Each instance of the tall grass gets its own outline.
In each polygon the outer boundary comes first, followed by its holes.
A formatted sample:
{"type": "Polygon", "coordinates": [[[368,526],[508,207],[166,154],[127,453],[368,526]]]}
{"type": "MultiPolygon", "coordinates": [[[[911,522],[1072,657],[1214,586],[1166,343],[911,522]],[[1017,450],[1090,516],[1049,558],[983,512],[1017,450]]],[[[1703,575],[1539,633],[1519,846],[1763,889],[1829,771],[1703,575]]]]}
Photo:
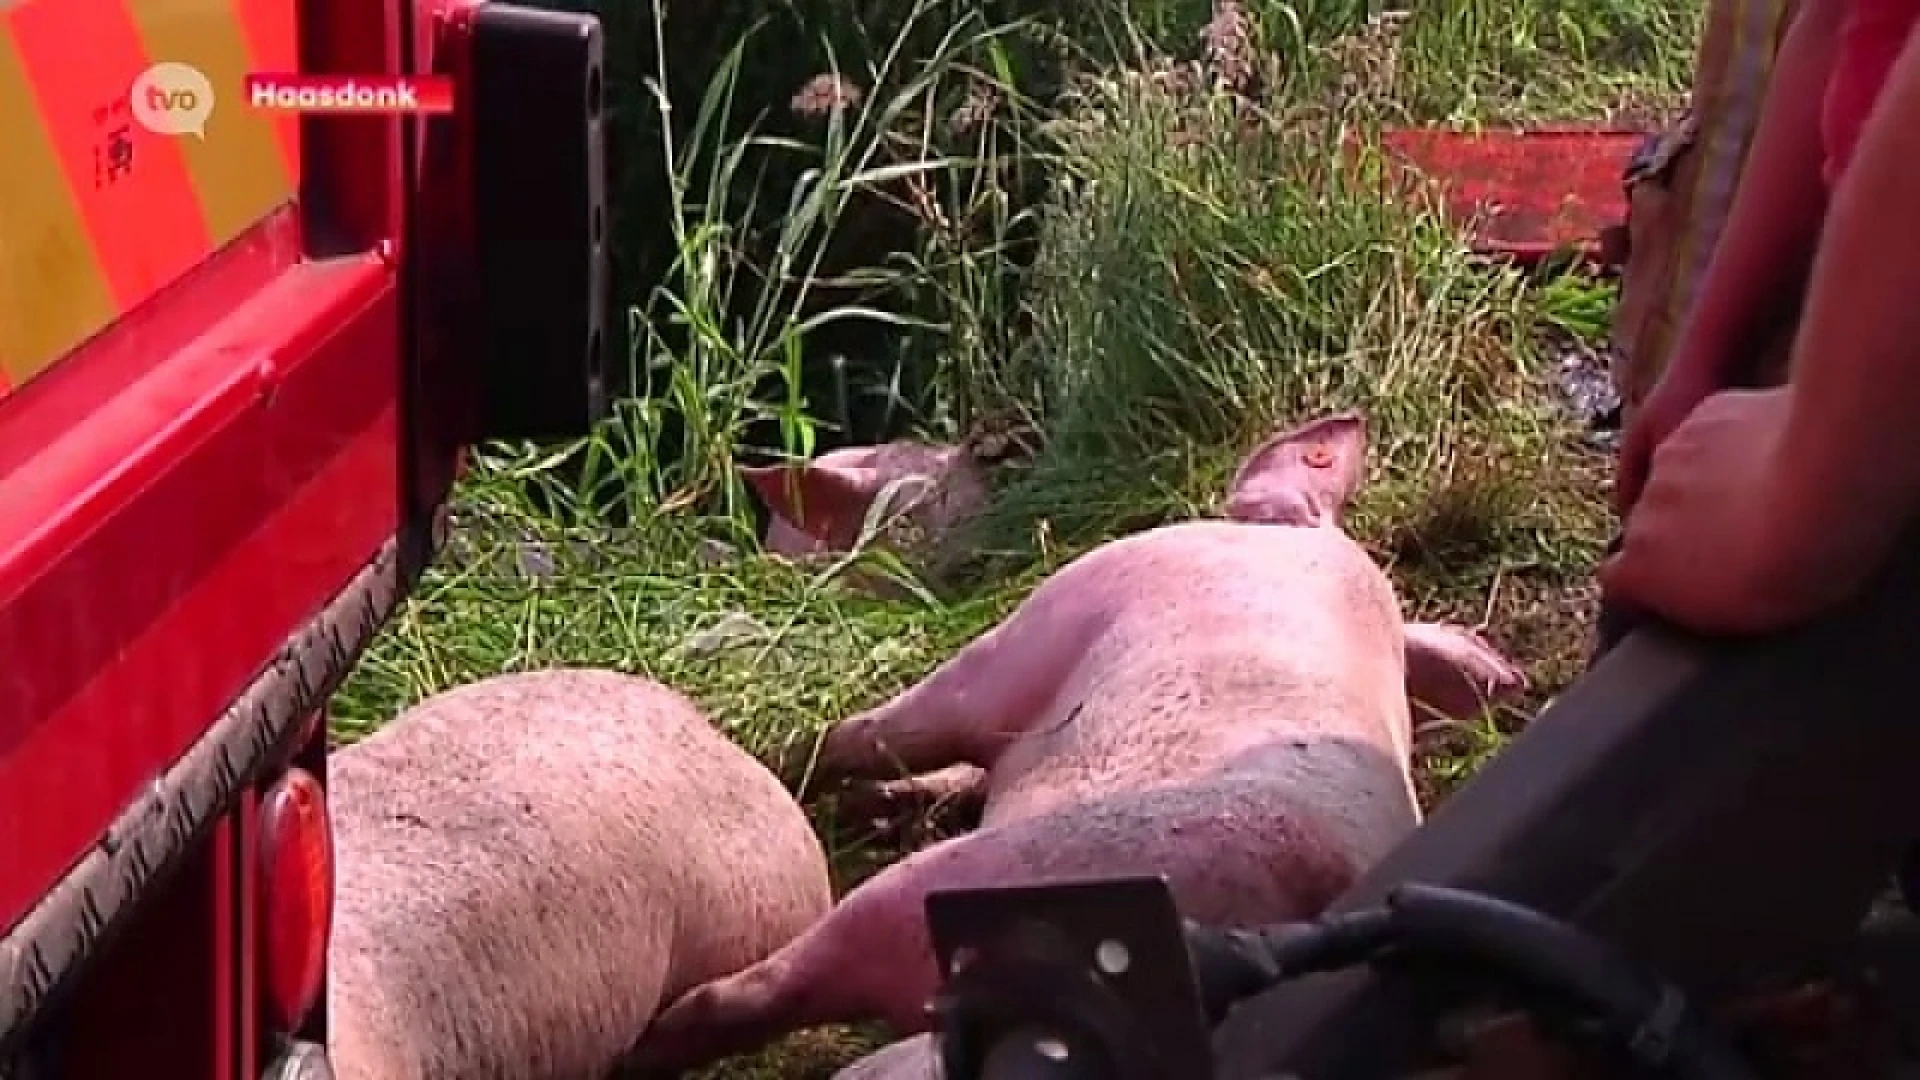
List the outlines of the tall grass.
{"type": "MultiPolygon", "coordinates": [[[[1515,276],[1474,266],[1421,192],[1390,180],[1372,138],[1398,96],[1409,36],[1385,19],[1332,35],[1299,18],[1243,23],[1238,61],[1195,43],[1202,60],[1170,60],[1141,25],[1108,26],[1099,48],[1135,50],[1125,66],[1082,63],[1066,94],[1046,108],[1024,95],[1008,56],[1022,24],[947,19],[931,51],[885,50],[862,72],[831,72],[861,91],[828,111],[818,143],[731,131],[744,41],[713,74],[686,139],[659,148],[675,199],[673,272],[635,313],[637,367],[656,374],[657,393],[624,402],[606,430],[565,448],[487,447],[462,497],[461,542],[377,647],[337,705],[344,734],[367,729],[425,693],[493,672],[574,661],[644,671],[687,688],[751,749],[768,753],[916,676],[1012,606],[1035,576],[1109,535],[1207,509],[1238,452],[1270,427],[1333,408],[1362,407],[1374,422],[1376,471],[1355,528],[1393,566],[1415,611],[1569,621],[1559,597],[1586,570],[1605,518],[1529,348],[1538,305],[1515,276]],[[883,604],[847,594],[827,575],[755,557],[751,517],[733,470],[749,427],[771,424],[784,451],[805,457],[826,411],[801,393],[805,343],[824,328],[857,319],[890,327],[937,366],[926,428],[949,437],[1010,411],[1044,436],[1032,468],[1013,475],[952,566],[961,584],[938,599],[883,604]],[[819,273],[835,238],[874,205],[908,214],[920,244],[850,284],[819,273]],[[846,302],[879,287],[917,300],[905,313],[846,302]],[[766,184],[770,154],[806,163],[788,191],[766,184]],[[749,228],[769,199],[782,208],[770,235],[749,228]]],[[[1566,653],[1565,633],[1548,626],[1543,653],[1566,653]]]]}
{"type": "MultiPolygon", "coordinates": [[[[675,253],[664,282],[633,310],[633,384],[657,391],[618,402],[612,420],[591,436],[559,446],[489,445],[476,451],[474,475],[459,494],[457,542],[336,702],[336,726],[346,738],[361,734],[425,693],[487,673],[573,661],[641,670],[717,699],[745,688],[725,675],[741,640],[757,640],[754,665],[775,663],[799,642],[829,634],[827,652],[804,651],[809,663],[849,655],[848,633],[875,642],[875,655],[918,663],[926,652],[902,646],[906,613],[851,601],[825,581],[740,555],[754,546],[752,517],[735,469],[753,425],[772,424],[783,452],[806,458],[835,410],[804,396],[806,344],[837,324],[877,325],[939,345],[960,339],[974,344],[942,355],[986,355],[1006,331],[998,317],[1013,307],[1004,259],[1022,217],[1002,183],[1016,182],[1028,158],[1002,149],[1024,100],[1010,82],[1009,40],[1027,27],[966,16],[941,22],[931,48],[907,53],[942,0],[917,0],[913,16],[865,71],[822,73],[861,91],[827,109],[818,143],[737,130],[731,111],[751,37],[743,38],[714,71],[685,141],[665,136],[658,154],[676,210],[665,225],[675,253]],[[910,211],[926,238],[891,263],[825,273],[835,240],[876,208],[910,211]],[[841,299],[890,291],[924,299],[924,317],[841,299]],[[955,103],[984,111],[972,125],[941,124],[955,103]],[[799,180],[780,192],[766,178],[790,173],[799,180]]],[[[749,716],[733,710],[731,727],[756,751],[782,743],[863,690],[860,665],[819,665],[815,682],[788,681],[798,698],[758,692],[749,716]]],[[[958,363],[942,374],[941,407],[921,426],[953,435],[983,409],[990,379],[958,363]]],[[[672,81],[664,62],[648,84],[662,117],[676,107],[663,89],[672,81]]],[[[983,619],[962,604],[963,633],[983,619]]]]}
{"type": "MultiPolygon", "coordinates": [[[[969,65],[976,56],[1005,62],[1004,40],[1022,29],[964,16],[946,25],[929,49],[909,55],[907,46],[942,0],[917,0],[899,35],[864,72],[828,71],[817,80],[849,91],[821,108],[816,141],[750,132],[735,138],[741,67],[758,30],[751,30],[720,60],[684,140],[675,137],[666,63],[645,83],[662,122],[652,126],[673,209],[660,224],[673,252],[661,282],[629,314],[634,349],[628,383],[652,392],[618,401],[613,422],[593,437],[556,449],[489,448],[488,472],[534,487],[541,505],[558,508],[572,521],[639,520],[696,507],[731,527],[747,523],[734,468],[755,427],[776,431],[778,449],[797,457],[812,456],[823,424],[843,430],[850,425],[852,383],[843,357],[837,357],[828,391],[807,400],[809,344],[852,323],[903,339],[930,333],[943,342],[950,328],[909,311],[865,305],[863,297],[964,290],[967,312],[1000,307],[996,277],[984,269],[999,249],[954,232],[950,220],[972,228],[981,206],[1006,206],[978,190],[965,192],[966,213],[946,214],[932,195],[1002,162],[991,129],[981,134],[973,157],[951,156],[929,124],[956,86],[991,85],[969,65]],[[873,224],[870,220],[890,212],[933,227],[923,253],[903,249],[895,262],[833,269],[827,265],[840,238],[873,224]],[[775,190],[769,177],[797,177],[790,190],[775,190]]],[[[892,389],[892,406],[908,411],[901,356],[875,382],[892,389]]],[[[973,410],[963,400],[948,402],[949,426],[965,424],[973,410]]],[[[663,19],[655,12],[655,53],[667,56],[663,19]]],[[[985,223],[993,236],[1003,235],[1014,223],[1004,218],[985,223]]]]}
{"type": "MultiPolygon", "coordinates": [[[[1127,528],[1204,509],[1240,450],[1287,419],[1336,408],[1362,408],[1374,423],[1376,476],[1359,516],[1363,532],[1413,520],[1449,486],[1499,483],[1518,490],[1545,484],[1566,430],[1546,399],[1543,373],[1528,354],[1536,309],[1518,276],[1477,267],[1421,190],[1404,184],[1377,153],[1378,101],[1394,92],[1378,71],[1351,66],[1357,34],[1319,42],[1295,40],[1287,59],[1252,55],[1234,68],[1262,91],[1254,98],[1225,85],[1206,65],[1161,62],[1082,81],[1053,132],[1063,165],[1046,213],[1029,310],[1035,332],[1004,366],[1033,391],[1027,403],[1049,441],[1033,472],[1007,492],[972,540],[987,551],[1031,550],[1042,521],[1047,541],[1073,548],[1127,528]]],[[[1487,544],[1517,559],[1539,558],[1538,537],[1557,530],[1528,497],[1505,498],[1516,512],[1491,515],[1487,544]]]]}

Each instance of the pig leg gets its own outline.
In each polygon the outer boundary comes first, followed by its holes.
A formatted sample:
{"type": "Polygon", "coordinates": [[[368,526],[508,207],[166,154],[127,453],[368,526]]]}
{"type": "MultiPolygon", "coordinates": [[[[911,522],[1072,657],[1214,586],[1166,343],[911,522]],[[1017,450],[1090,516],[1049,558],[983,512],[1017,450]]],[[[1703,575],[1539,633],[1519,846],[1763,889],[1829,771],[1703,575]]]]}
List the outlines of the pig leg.
{"type": "Polygon", "coordinates": [[[1086,620],[1064,603],[1068,597],[1043,587],[1006,621],[973,641],[928,676],[883,705],[840,721],[826,733],[819,753],[818,774],[826,784],[856,779],[899,779],[966,764],[990,770],[1004,747],[1028,728],[1052,700],[1059,685],[1075,667],[1086,646],[1086,620]]]}
{"type": "Polygon", "coordinates": [[[1405,626],[1406,690],[1417,711],[1431,714],[1445,721],[1460,723],[1479,715],[1486,708],[1527,689],[1526,676],[1480,635],[1462,626],[1439,623],[1416,623],[1405,626]]]}
{"type": "Polygon", "coordinates": [[[923,916],[929,891],[1148,873],[1166,874],[1183,915],[1211,924],[1250,925],[1309,917],[1351,884],[1360,864],[1342,838],[1349,832],[1259,773],[1188,788],[1139,792],[984,829],[921,850],[861,884],[809,930],[757,966],[696,988],[669,1005],[643,1035],[633,1059],[642,1076],[670,1075],[756,1049],[791,1031],[834,1023],[883,1022],[900,1038],[928,1030],[926,1006],[941,982],[923,916]]]}
{"type": "Polygon", "coordinates": [[[957,850],[982,834],[970,834],[926,849],[890,867],[852,891],[821,921],[760,964],[693,989],[663,1010],[644,1033],[629,1062],[628,1075],[649,1080],[677,1075],[726,1057],[751,1052],[792,1031],[835,1023],[882,1021],[901,1034],[926,1030],[925,1005],[938,987],[924,920],[924,896],[929,884],[947,883],[957,850]]]}
{"type": "Polygon", "coordinates": [[[853,790],[840,797],[836,809],[855,818],[893,821],[939,815],[977,820],[986,800],[988,772],[975,766],[959,764],[926,774],[892,780],[853,790]]]}

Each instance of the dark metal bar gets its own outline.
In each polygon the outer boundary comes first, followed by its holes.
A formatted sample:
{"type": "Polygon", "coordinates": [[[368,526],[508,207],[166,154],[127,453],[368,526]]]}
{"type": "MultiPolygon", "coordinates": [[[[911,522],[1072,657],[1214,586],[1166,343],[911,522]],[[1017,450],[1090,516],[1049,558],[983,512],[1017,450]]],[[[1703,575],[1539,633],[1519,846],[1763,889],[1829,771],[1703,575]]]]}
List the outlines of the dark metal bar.
{"type": "MultiPolygon", "coordinates": [[[[1907,672],[1920,657],[1920,545],[1913,545],[1856,603],[1814,625],[1760,640],[1710,642],[1655,628],[1637,629],[1335,906],[1340,910],[1375,904],[1398,882],[1419,881],[1484,891],[1559,916],[1614,943],[1636,960],[1708,998],[1762,976],[1811,967],[1843,950],[1920,820],[1920,721],[1907,672]]],[[[1217,1032],[1215,1048],[1224,1078],[1386,1076],[1415,1062],[1454,991],[1389,972],[1357,970],[1289,984],[1239,1006],[1217,1032]]]]}

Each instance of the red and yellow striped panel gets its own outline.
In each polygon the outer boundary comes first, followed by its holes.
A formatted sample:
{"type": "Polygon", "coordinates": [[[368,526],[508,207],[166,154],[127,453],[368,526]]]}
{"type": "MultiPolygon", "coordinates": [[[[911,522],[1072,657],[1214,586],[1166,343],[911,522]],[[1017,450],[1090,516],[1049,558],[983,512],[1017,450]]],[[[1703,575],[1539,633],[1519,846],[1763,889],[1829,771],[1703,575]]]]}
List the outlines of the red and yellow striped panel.
{"type": "Polygon", "coordinates": [[[251,111],[241,93],[248,72],[298,70],[295,0],[21,0],[10,5],[0,0],[0,132],[5,132],[7,167],[0,170],[0,398],[33,377],[295,196],[300,161],[297,119],[251,111]],[[214,88],[214,106],[201,138],[156,134],[137,123],[129,100],[133,83],[148,66],[163,60],[191,65],[205,74],[214,88]]]}

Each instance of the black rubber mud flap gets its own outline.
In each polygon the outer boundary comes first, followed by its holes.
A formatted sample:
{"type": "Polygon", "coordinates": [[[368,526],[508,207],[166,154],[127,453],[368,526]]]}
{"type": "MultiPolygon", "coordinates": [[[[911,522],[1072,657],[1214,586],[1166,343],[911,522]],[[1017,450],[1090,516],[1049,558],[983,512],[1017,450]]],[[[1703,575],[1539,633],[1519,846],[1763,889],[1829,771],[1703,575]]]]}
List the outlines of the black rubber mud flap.
{"type": "Polygon", "coordinates": [[[603,36],[598,18],[490,2],[476,10],[472,39],[473,222],[478,294],[481,437],[559,439],[586,434],[605,416],[608,405],[610,294],[607,229],[603,36]]]}
{"type": "MultiPolygon", "coordinates": [[[[1821,966],[1843,954],[1920,820],[1920,728],[1911,673],[1920,659],[1920,547],[1910,542],[1901,558],[1853,604],[1814,625],[1772,637],[1713,643],[1654,628],[1636,629],[1335,906],[1344,910],[1378,903],[1395,883],[1417,881],[1481,890],[1563,917],[1622,948],[1628,956],[1708,1000],[1757,978],[1821,966]]],[[[1399,1075],[1424,1054],[1438,1013],[1457,1001],[1457,988],[1384,970],[1358,970],[1291,983],[1238,1006],[1215,1034],[1216,1059],[1226,1080],[1284,1075],[1308,1080],[1399,1075]]]]}

